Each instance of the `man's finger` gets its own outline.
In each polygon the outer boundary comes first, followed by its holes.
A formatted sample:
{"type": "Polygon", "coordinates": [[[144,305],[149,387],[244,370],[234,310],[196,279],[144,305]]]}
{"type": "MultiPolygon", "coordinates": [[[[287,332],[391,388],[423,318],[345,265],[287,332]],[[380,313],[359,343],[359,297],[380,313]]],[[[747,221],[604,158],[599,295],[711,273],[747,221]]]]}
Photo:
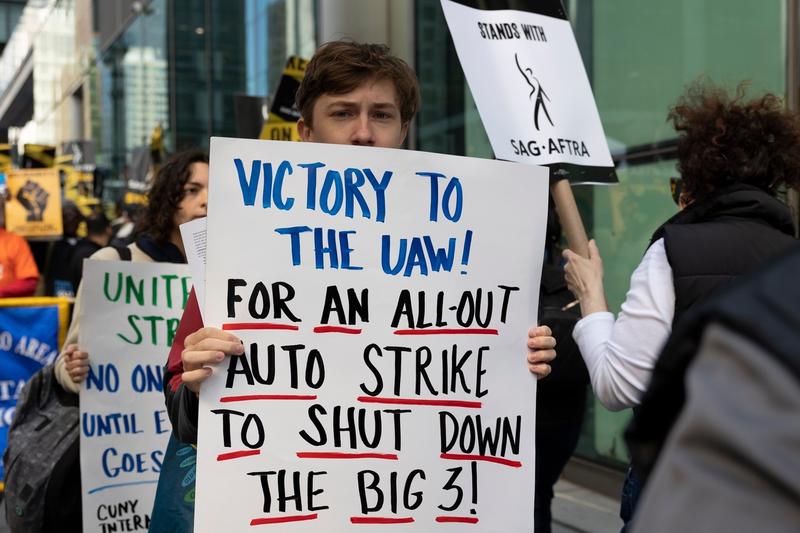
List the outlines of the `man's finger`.
{"type": "Polygon", "coordinates": [[[535,337],[532,337],[528,339],[527,345],[530,350],[543,350],[552,349],[556,347],[556,339],[551,336],[539,336],[535,337]]]}
{"type": "Polygon", "coordinates": [[[546,364],[537,364],[533,365],[529,364],[528,367],[530,372],[536,375],[538,379],[545,377],[551,373],[551,367],[546,364]]]}
{"type": "Polygon", "coordinates": [[[184,351],[182,355],[182,359],[185,369],[187,366],[201,366],[208,364],[218,363],[225,359],[225,355],[222,351],[214,350],[208,350],[206,351],[184,351]]]}
{"type": "Polygon", "coordinates": [[[205,339],[213,338],[216,339],[230,342],[241,343],[240,339],[234,335],[218,328],[204,327],[188,335],[184,342],[184,346],[196,344],[205,339]]]}
{"type": "Polygon", "coordinates": [[[549,326],[543,325],[538,326],[534,326],[530,328],[528,334],[529,338],[537,337],[542,336],[552,336],[552,332],[549,326]]]}
{"type": "Polygon", "coordinates": [[[549,350],[538,350],[534,352],[530,352],[527,359],[530,364],[534,364],[547,363],[555,359],[556,355],[556,351],[551,349],[549,350]]]}
{"type": "Polygon", "coordinates": [[[181,377],[183,383],[191,390],[196,393],[199,393],[200,384],[211,376],[212,372],[210,368],[201,368],[190,371],[184,371],[181,377]]]}
{"type": "Polygon", "coordinates": [[[185,351],[220,351],[226,353],[234,354],[238,355],[244,353],[244,346],[239,342],[235,342],[213,338],[206,338],[198,342],[190,344],[184,343],[185,351]]]}

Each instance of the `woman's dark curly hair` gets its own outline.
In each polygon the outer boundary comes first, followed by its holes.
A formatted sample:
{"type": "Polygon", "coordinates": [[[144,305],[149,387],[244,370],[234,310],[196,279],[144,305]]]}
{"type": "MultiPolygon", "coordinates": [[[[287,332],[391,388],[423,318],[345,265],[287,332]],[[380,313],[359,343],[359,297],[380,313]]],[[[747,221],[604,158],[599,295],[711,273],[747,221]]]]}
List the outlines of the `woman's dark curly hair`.
{"type": "Polygon", "coordinates": [[[683,183],[683,190],[690,200],[697,201],[706,198],[713,190],[737,183],[749,184],[771,193],[782,183],[792,186],[800,185],[800,120],[797,114],[785,109],[780,98],[769,93],[751,100],[745,100],[747,83],[740,83],[733,97],[704,78],[693,83],[670,110],[668,116],[678,133],[678,167],[683,183]]]}
{"type": "Polygon", "coordinates": [[[184,196],[184,187],[191,175],[191,165],[198,162],[209,164],[208,155],[203,151],[194,149],[177,153],[167,160],[158,170],[148,193],[148,203],[139,220],[137,232],[145,233],[157,241],[168,241],[174,228],[174,217],[180,203],[184,196]]]}

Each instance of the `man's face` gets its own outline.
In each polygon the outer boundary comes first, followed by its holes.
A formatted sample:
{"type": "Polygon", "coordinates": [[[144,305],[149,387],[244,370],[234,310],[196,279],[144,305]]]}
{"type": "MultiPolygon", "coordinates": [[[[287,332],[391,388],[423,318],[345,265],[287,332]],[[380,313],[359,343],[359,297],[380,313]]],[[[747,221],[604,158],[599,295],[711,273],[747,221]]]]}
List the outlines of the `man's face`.
{"type": "Polygon", "coordinates": [[[385,79],[377,80],[373,79],[366,81],[351,92],[343,94],[324,94],[317,98],[313,107],[313,126],[308,125],[302,118],[298,121],[298,130],[303,141],[336,144],[347,144],[393,148],[400,148],[407,134],[408,124],[402,124],[394,83],[385,79]]]}

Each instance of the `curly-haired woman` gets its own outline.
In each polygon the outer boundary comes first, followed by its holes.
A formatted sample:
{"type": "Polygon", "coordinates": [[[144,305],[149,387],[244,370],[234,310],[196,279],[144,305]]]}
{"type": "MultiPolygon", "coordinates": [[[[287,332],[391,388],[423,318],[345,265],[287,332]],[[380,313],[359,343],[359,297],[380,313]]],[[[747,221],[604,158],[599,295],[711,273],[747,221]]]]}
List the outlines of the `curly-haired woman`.
{"type": "MultiPolygon", "coordinates": [[[[694,83],[670,111],[668,116],[678,133],[678,166],[682,185],[678,200],[682,210],[657,229],[643,258],[633,274],[629,290],[616,320],[608,310],[602,283],[602,261],[595,243],[591,241],[589,259],[567,251],[566,277],[570,290],[579,298],[583,317],[574,328],[574,336],[585,360],[596,397],[612,411],[637,406],[650,380],[657,357],[672,329],[683,314],[738,277],[756,270],[760,265],[796,244],[790,210],[773,196],[779,185],[800,185],[800,117],[784,108],[779,98],[771,94],[748,100],[741,84],[732,98],[726,91],[703,81],[694,83]]],[[[637,490],[629,485],[623,492],[623,520],[629,520],[637,490]]]]}
{"type": "MultiPolygon", "coordinates": [[[[186,263],[184,251],[179,229],[180,224],[206,215],[208,175],[208,157],[204,152],[193,150],[176,154],[159,169],[150,188],[148,205],[140,220],[136,238],[127,248],[131,261],[186,263]]],[[[79,440],[74,443],[60,459],[51,475],[45,500],[44,523],[44,532],[55,531],[63,532],[82,531],[79,453],[79,440]]],[[[78,349],[77,345],[80,323],[83,288],[79,286],[70,326],[63,350],[55,362],[55,376],[62,388],[76,395],[89,372],[89,354],[78,349]]],[[[108,260],[120,260],[124,248],[105,247],[94,253],[89,259],[108,260]]]]}
{"type": "MultiPolygon", "coordinates": [[[[208,157],[203,151],[191,150],[176,154],[158,170],[148,194],[148,204],[140,219],[135,240],[128,247],[131,261],[186,263],[179,227],[182,223],[207,215],[208,157]]],[[[77,349],[81,300],[81,291],[79,290],[72,319],[63,350],[56,362],[55,375],[62,387],[69,391],[77,393],[89,370],[88,354],[77,349]]],[[[120,260],[118,249],[106,246],[92,255],[90,259],[109,260],[120,260]]]]}

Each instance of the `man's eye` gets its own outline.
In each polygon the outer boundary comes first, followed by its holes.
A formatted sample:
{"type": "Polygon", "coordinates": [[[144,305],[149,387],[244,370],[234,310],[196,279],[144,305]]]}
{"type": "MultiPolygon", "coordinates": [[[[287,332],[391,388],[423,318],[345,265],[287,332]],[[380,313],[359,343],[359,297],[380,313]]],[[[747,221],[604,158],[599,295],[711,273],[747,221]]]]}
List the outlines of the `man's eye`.
{"type": "Polygon", "coordinates": [[[350,116],[353,114],[349,111],[345,110],[338,110],[340,111],[336,111],[332,112],[331,116],[339,118],[345,118],[350,116]]]}
{"type": "Polygon", "coordinates": [[[392,119],[392,115],[391,113],[379,111],[374,113],[374,117],[377,119],[382,120],[392,119]]]}

